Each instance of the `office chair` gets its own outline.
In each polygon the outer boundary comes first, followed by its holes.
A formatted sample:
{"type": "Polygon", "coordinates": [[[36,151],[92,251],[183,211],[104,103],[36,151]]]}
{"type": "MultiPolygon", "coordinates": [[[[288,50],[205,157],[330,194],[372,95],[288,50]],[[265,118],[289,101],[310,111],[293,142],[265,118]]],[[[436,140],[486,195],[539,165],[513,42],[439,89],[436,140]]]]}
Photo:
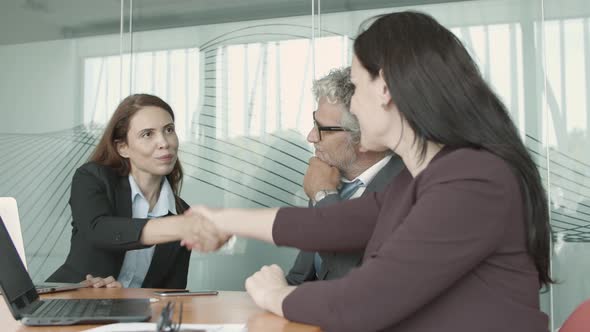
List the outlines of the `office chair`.
{"type": "Polygon", "coordinates": [[[586,332],[590,331],[590,300],[586,300],[586,301],[579,305],[568,317],[564,323],[559,330],[559,332],[586,332]]]}

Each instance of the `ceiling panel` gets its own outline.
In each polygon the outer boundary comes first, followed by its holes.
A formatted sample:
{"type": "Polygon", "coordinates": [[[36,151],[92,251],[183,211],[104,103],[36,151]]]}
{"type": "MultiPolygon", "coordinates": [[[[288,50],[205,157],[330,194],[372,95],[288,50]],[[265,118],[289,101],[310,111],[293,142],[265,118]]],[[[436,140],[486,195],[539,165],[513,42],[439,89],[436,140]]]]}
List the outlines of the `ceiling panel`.
{"type": "MultiPolygon", "coordinates": [[[[25,43],[29,42],[118,33],[120,28],[121,6],[120,0],[0,0],[0,45],[25,43]]],[[[251,20],[304,15],[311,15],[312,0],[137,0],[133,0],[133,31],[143,31],[157,29],[251,20]]],[[[412,5],[451,2],[450,0],[321,0],[322,13],[412,5]]],[[[125,0],[124,5],[124,12],[128,19],[130,0],[125,0]]]]}

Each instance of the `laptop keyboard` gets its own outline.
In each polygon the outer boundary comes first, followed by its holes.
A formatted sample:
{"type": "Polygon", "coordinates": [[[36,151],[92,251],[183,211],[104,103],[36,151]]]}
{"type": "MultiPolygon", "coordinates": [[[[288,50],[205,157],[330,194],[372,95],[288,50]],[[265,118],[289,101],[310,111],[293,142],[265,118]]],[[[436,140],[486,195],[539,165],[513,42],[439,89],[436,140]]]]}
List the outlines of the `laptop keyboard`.
{"type": "Polygon", "coordinates": [[[44,303],[34,314],[34,316],[39,318],[54,317],[101,317],[108,316],[113,306],[113,300],[82,299],[76,300],[69,299],[67,300],[54,299],[52,300],[43,301],[44,303]]]}

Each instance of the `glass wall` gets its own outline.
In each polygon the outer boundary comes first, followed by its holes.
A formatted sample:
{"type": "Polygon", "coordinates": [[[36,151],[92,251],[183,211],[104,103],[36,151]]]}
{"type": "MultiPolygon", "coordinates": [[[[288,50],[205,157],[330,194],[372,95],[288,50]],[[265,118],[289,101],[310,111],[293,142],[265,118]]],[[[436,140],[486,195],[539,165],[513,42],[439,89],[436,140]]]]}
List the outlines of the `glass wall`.
{"type": "MultiPolygon", "coordinates": [[[[14,196],[18,203],[22,235],[24,240],[29,272],[35,281],[45,280],[64,260],[69,248],[71,215],[68,203],[70,192],[71,179],[76,168],[85,162],[95,144],[101,128],[85,121],[84,108],[85,103],[84,94],[86,76],[84,70],[86,59],[93,56],[118,54],[120,42],[119,33],[122,14],[120,2],[101,3],[90,1],[58,1],[52,2],[20,1],[0,3],[0,101],[0,196],[14,196]],[[110,33],[96,32],[85,37],[77,36],[77,27],[95,25],[99,21],[96,29],[110,33]]],[[[113,79],[111,89],[116,89],[120,84],[113,79]]]]}
{"type": "Polygon", "coordinates": [[[553,287],[552,298],[554,327],[559,326],[578,304],[590,297],[590,283],[586,277],[590,271],[590,245],[589,227],[590,223],[590,156],[588,148],[589,144],[590,105],[587,100],[590,95],[590,4],[586,1],[564,1],[544,0],[543,55],[545,59],[545,98],[543,122],[543,135],[546,148],[546,172],[549,183],[549,193],[555,242],[554,247],[553,274],[558,283],[553,287]]]}
{"type": "MultiPolygon", "coordinates": [[[[377,14],[410,9],[430,13],[460,38],[477,61],[483,75],[506,104],[542,174],[549,195],[555,236],[553,274],[559,283],[541,295],[544,310],[551,314],[556,329],[579,302],[590,297],[590,286],[583,276],[590,270],[586,257],[590,208],[589,158],[586,153],[590,120],[588,103],[590,68],[590,7],[585,0],[544,0],[400,1],[404,6],[394,6],[388,1],[270,0],[213,2],[132,0],[101,2],[86,0],[65,0],[53,2],[25,1],[21,4],[0,3],[0,115],[0,195],[17,197],[29,269],[34,280],[43,280],[63,261],[69,249],[71,215],[68,207],[69,188],[74,170],[86,160],[118,102],[130,93],[153,93],[168,101],[175,111],[185,177],[182,196],[188,203],[238,207],[305,206],[308,200],[301,186],[307,163],[314,148],[304,140],[312,125],[311,113],[316,106],[311,94],[311,82],[334,67],[350,65],[352,41],[363,21],[377,14]]],[[[277,263],[288,270],[296,252],[290,248],[278,248],[255,241],[236,239],[215,254],[192,254],[188,287],[242,290],[244,279],[264,264],[277,263]]]]}
{"type": "MultiPolygon", "coordinates": [[[[310,118],[313,101],[310,94],[313,64],[311,3],[307,2],[306,14],[281,17],[275,15],[253,16],[251,20],[246,20],[252,11],[237,1],[223,12],[218,12],[221,8],[200,8],[195,1],[194,9],[182,7],[197,18],[203,16],[203,12],[211,11],[209,15],[224,17],[224,12],[231,17],[235,11],[244,11],[242,19],[229,22],[193,25],[199,21],[186,14],[187,26],[167,28],[177,22],[177,18],[169,17],[170,22],[158,22],[166,28],[151,28],[133,33],[131,48],[131,71],[129,88],[131,93],[145,92],[159,95],[169,102],[178,114],[177,126],[181,141],[181,158],[185,173],[183,196],[189,203],[219,206],[256,207],[299,206],[308,204],[301,186],[307,163],[313,152],[305,137],[312,124],[310,118]]],[[[243,289],[244,280],[264,264],[277,263],[288,269],[296,252],[292,249],[275,247],[256,241],[236,239],[219,252],[211,254],[192,253],[188,283],[194,288],[243,289]]],[[[171,8],[157,9],[148,1],[134,1],[132,17],[133,25],[148,26],[153,14],[171,8]]],[[[269,9],[276,12],[288,10],[284,5],[269,9]]],[[[259,6],[255,2],[248,6],[259,6]]]]}

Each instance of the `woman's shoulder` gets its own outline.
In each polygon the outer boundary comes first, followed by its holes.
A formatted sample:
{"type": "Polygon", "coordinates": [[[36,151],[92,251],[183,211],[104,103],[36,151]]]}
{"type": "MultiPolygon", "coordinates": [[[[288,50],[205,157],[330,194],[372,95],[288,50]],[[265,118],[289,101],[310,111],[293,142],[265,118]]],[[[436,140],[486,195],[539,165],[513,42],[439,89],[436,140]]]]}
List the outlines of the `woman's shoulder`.
{"type": "Polygon", "coordinates": [[[488,165],[492,167],[508,167],[508,163],[503,159],[497,155],[485,149],[467,148],[459,148],[455,149],[449,148],[444,148],[439,152],[440,158],[435,157],[434,161],[436,162],[436,159],[440,159],[440,164],[452,164],[455,166],[463,165],[467,166],[474,166],[476,165],[481,166],[488,165]]]}
{"type": "Polygon", "coordinates": [[[474,181],[496,182],[510,184],[516,183],[516,179],[514,171],[507,161],[495,154],[484,149],[465,148],[453,149],[445,148],[438,153],[433,159],[430,164],[424,171],[422,175],[424,181],[447,181],[463,179],[474,181]]]}
{"type": "Polygon", "coordinates": [[[94,162],[90,161],[80,166],[76,171],[76,176],[92,176],[100,178],[117,178],[118,176],[115,170],[111,167],[94,162]]]}

